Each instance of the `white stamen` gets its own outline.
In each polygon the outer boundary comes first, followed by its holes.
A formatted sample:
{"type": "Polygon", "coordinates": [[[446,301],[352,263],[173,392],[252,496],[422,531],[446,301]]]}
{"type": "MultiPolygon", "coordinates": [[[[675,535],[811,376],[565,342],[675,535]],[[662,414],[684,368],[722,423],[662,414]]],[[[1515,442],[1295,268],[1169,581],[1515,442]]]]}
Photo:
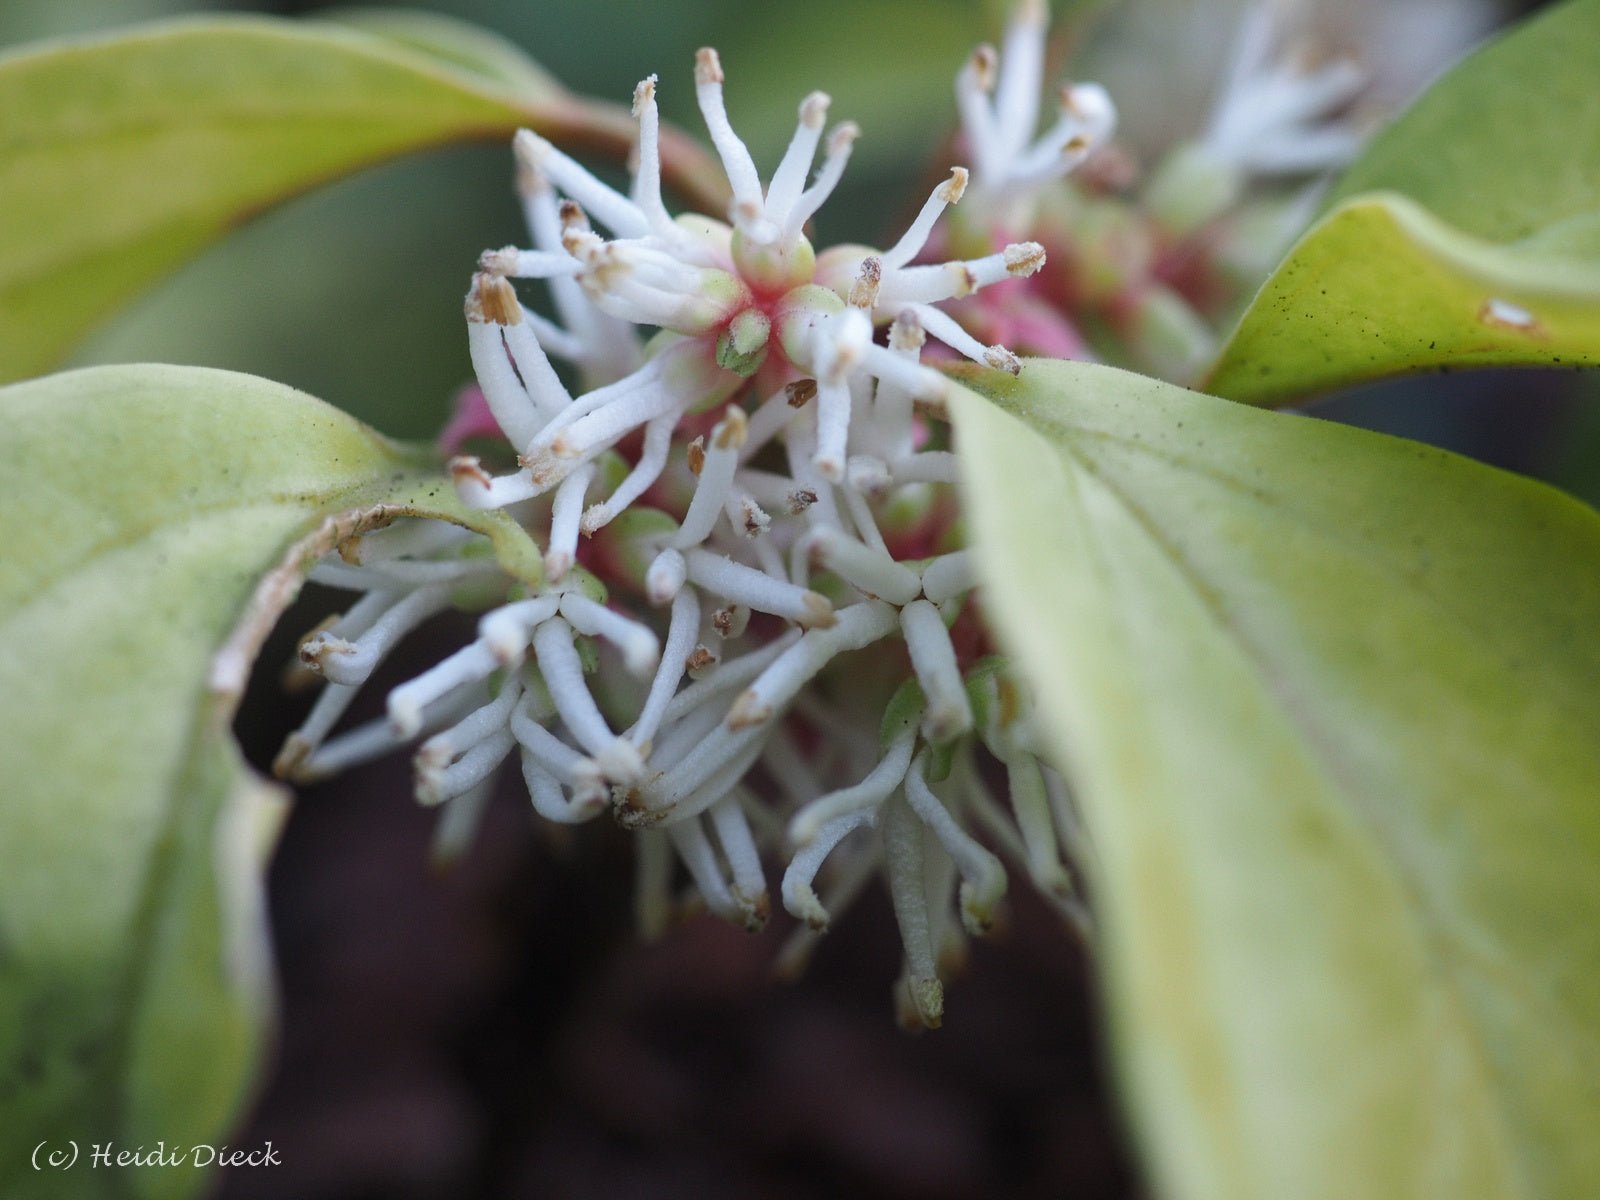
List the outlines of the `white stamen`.
{"type": "Polygon", "coordinates": [[[818,932],[826,931],[830,920],[828,912],[817,896],[812,886],[816,875],[827,857],[850,832],[873,823],[876,813],[870,809],[860,809],[831,820],[819,828],[803,847],[792,856],[781,885],[782,900],[786,910],[818,932]]]}
{"type": "Polygon", "coordinates": [[[922,731],[931,743],[941,743],[965,733],[972,728],[973,715],[952,642],[939,610],[927,599],[918,599],[904,606],[900,615],[901,626],[916,676],[927,698],[928,705],[922,731]]]}
{"type": "Polygon", "coordinates": [[[743,916],[742,910],[729,888],[724,878],[714,850],[699,819],[673,825],[666,831],[710,910],[716,915],[731,922],[740,923],[743,916]]]}
{"type": "Polygon", "coordinates": [[[921,582],[915,571],[891,558],[886,552],[876,550],[833,529],[819,527],[808,532],[804,538],[806,552],[812,561],[826,568],[863,592],[896,605],[907,605],[921,593],[921,582]]]}
{"type": "Polygon", "coordinates": [[[707,47],[697,51],[695,69],[696,97],[711,140],[723,164],[733,195],[735,222],[757,241],[772,241],[771,232],[763,229],[763,198],[757,170],[748,149],[732,128],[726,112],[723,85],[724,76],[716,51],[707,47]],[[767,237],[756,236],[767,231],[767,237]]]}
{"type": "Polygon", "coordinates": [[[652,74],[636,86],[633,102],[633,113],[639,122],[638,165],[634,175],[632,197],[656,232],[664,235],[674,228],[671,218],[662,200],[661,183],[661,164],[659,140],[659,113],[656,97],[657,76],[652,74]]]}
{"type": "Polygon", "coordinates": [[[546,595],[505,605],[493,610],[480,619],[478,627],[479,639],[487,646],[498,662],[507,665],[522,661],[529,647],[532,631],[536,626],[554,615],[560,602],[560,596],[546,595]]]}
{"type": "Polygon", "coordinates": [[[784,224],[782,237],[786,243],[798,236],[806,221],[818,211],[840,181],[851,154],[854,142],[860,134],[860,128],[853,122],[843,122],[835,128],[829,136],[824,161],[812,186],[799,197],[784,224]]]}
{"type": "Polygon", "coordinates": [[[783,157],[773,175],[767,190],[765,206],[768,219],[780,227],[785,225],[804,187],[807,173],[814,158],[831,100],[824,92],[812,92],[800,105],[797,127],[783,157]]]}
{"type": "Polygon", "coordinates": [[[300,650],[302,660],[317,669],[333,683],[353,687],[365,682],[375,668],[398,642],[429,617],[449,607],[449,589],[441,586],[418,588],[392,605],[353,643],[324,633],[308,638],[300,650]]]}
{"type": "Polygon", "coordinates": [[[418,772],[438,770],[497,731],[506,728],[512,711],[522,694],[521,683],[514,678],[508,678],[493,701],[474,710],[450,728],[431,737],[420,746],[416,756],[418,772]]]}
{"type": "Polygon", "coordinates": [[[934,957],[925,881],[925,858],[923,844],[923,828],[902,797],[896,794],[885,803],[881,820],[885,865],[892,901],[906,956],[910,998],[922,1023],[929,1027],[938,1027],[942,1018],[943,996],[934,957]]]}
{"type": "Polygon", "coordinates": [[[752,930],[760,929],[767,919],[769,902],[764,874],[750,825],[736,793],[714,804],[707,812],[732,873],[734,895],[743,914],[745,928],[752,930]]]}
{"type": "Polygon", "coordinates": [[[686,660],[693,647],[699,626],[700,608],[697,595],[692,589],[683,589],[674,597],[665,645],[643,709],[633,727],[626,736],[643,751],[654,739],[670,702],[684,674],[686,660]]]}
{"type": "Polygon", "coordinates": [[[640,458],[627,476],[607,500],[588,509],[580,521],[580,532],[590,536],[608,524],[629,507],[656,482],[667,464],[672,436],[678,418],[675,412],[648,422],[645,428],[640,458]]]}
{"type": "Polygon", "coordinates": [[[645,583],[647,597],[650,603],[658,607],[671,602],[679,595],[687,577],[687,564],[681,551],[669,547],[660,551],[652,561],[646,572],[645,583]]]}
{"type": "Polygon", "coordinates": [[[908,769],[917,737],[917,729],[914,721],[892,740],[883,758],[864,779],[857,784],[822,795],[799,810],[790,821],[787,832],[790,842],[799,847],[808,846],[826,824],[861,810],[877,810],[902,782],[908,769]]]}
{"type": "Polygon", "coordinates": [[[638,238],[647,236],[651,231],[649,220],[643,210],[629,199],[603,183],[576,162],[543,138],[529,130],[521,129],[514,137],[513,148],[519,159],[531,170],[543,173],[574,201],[596,217],[620,237],[638,238]]]}
{"type": "Polygon", "coordinates": [[[892,461],[889,468],[894,484],[925,483],[955,484],[960,482],[959,461],[956,455],[947,451],[925,451],[920,453],[908,454],[892,461]]]}
{"type": "Polygon", "coordinates": [[[580,634],[600,637],[612,643],[623,654],[625,668],[636,677],[651,677],[659,661],[661,650],[657,637],[648,627],[622,616],[609,608],[575,591],[569,591],[560,598],[560,612],[580,634]]]}
{"type": "Polygon", "coordinates": [[[994,910],[1006,889],[1006,873],[999,860],[962,830],[943,803],[928,787],[924,773],[927,751],[922,751],[914,758],[906,777],[904,795],[915,813],[932,832],[956,864],[963,880],[961,900],[963,923],[974,936],[982,934],[992,922],[994,910]]]}
{"type": "Polygon", "coordinates": [[[724,418],[713,428],[693,497],[679,530],[670,543],[674,549],[685,550],[698,545],[708,537],[725,505],[747,432],[747,422],[742,409],[731,405],[724,418]]]}
{"type": "Polygon", "coordinates": [[[503,665],[486,644],[475,642],[449,656],[425,672],[390,692],[386,704],[389,720],[398,735],[407,738],[413,737],[422,729],[424,708],[463,684],[485,679],[503,665]]]}
{"type": "Polygon", "coordinates": [[[1048,15],[1043,0],[1022,0],[1007,27],[1002,45],[999,76],[995,94],[996,133],[1000,154],[1009,159],[1019,154],[1032,136],[1037,123],[1048,15]]]}
{"type": "Polygon", "coordinates": [[[575,469],[557,488],[552,505],[547,551],[544,558],[545,573],[551,582],[559,582],[575,563],[585,496],[595,474],[595,467],[590,463],[575,469]]]}
{"type": "Polygon", "coordinates": [[[688,579],[703,589],[756,610],[781,616],[809,629],[825,629],[834,624],[835,616],[832,604],[823,596],[706,550],[692,549],[685,556],[688,579]]]}
{"type": "Polygon", "coordinates": [[[937,605],[945,602],[969,590],[976,585],[976,571],[971,551],[963,550],[936,557],[926,564],[922,571],[922,590],[927,599],[937,605]]]}
{"type": "Polygon", "coordinates": [[[884,270],[894,270],[905,266],[923,249],[935,223],[946,207],[958,202],[965,190],[968,180],[968,171],[962,167],[953,167],[950,178],[936,187],[907,231],[895,245],[881,257],[884,270]]]}
{"type": "Polygon", "coordinates": [[[433,806],[461,795],[487,779],[513,749],[515,741],[508,729],[501,727],[473,746],[456,762],[441,769],[418,765],[415,793],[418,802],[427,806],[433,806]]]}
{"type": "Polygon", "coordinates": [[[558,617],[539,625],[534,637],[534,647],[540,669],[557,710],[570,732],[591,755],[609,778],[623,784],[636,784],[643,775],[643,763],[636,748],[616,736],[606,723],[585,683],[582,664],[573,641],[573,630],[566,620],[558,617]]]}
{"type": "Polygon", "coordinates": [[[832,628],[813,628],[761,674],[730,708],[725,724],[732,731],[769,721],[812,678],[838,654],[861,648],[889,634],[896,626],[895,609],[879,601],[867,601],[838,611],[832,628]]]}

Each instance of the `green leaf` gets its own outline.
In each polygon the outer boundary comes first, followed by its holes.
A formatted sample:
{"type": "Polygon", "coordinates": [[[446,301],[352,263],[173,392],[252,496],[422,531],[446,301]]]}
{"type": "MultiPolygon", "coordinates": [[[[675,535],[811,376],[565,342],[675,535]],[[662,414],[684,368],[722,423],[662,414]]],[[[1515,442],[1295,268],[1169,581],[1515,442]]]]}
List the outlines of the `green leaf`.
{"type": "Polygon", "coordinates": [[[1549,10],[1461,62],[1378,137],[1344,176],[1328,201],[1328,214],[1290,253],[1247,310],[1206,383],[1207,391],[1252,403],[1281,404],[1365,381],[1424,370],[1487,365],[1591,365],[1600,360],[1600,107],[1593,103],[1594,81],[1600,73],[1600,0],[1574,0],[1549,10]],[[1495,299],[1531,313],[1535,323],[1524,329],[1493,320],[1495,299]]]}
{"type": "MultiPolygon", "coordinates": [[[[192,1145],[224,1139],[248,1085],[270,1006],[258,863],[276,803],[242,766],[228,728],[253,655],[314,557],[340,536],[403,514],[438,516],[490,533],[525,574],[538,551],[510,519],[462,511],[449,485],[387,439],[302,393],[250,377],[192,368],[142,366],[85,370],[0,389],[0,474],[9,490],[0,520],[0,761],[6,833],[0,848],[0,1145],[0,1191],[8,1196],[61,1195],[59,1177],[31,1169],[29,1155],[40,1141],[93,1143],[192,1145]]],[[[187,1195],[206,1181],[199,1171],[91,1172],[84,1158],[72,1195],[187,1195]]]]}
{"type": "Polygon", "coordinates": [[[1104,367],[1037,361],[1016,380],[981,377],[992,403],[960,390],[953,403],[977,553],[995,630],[1036,688],[1046,732],[1070,770],[1097,855],[1091,876],[1122,1078],[1160,1195],[1188,1200],[1574,1198],[1592,1195],[1600,1154],[1600,637],[1600,516],[1546,486],[1415,444],[1306,418],[1257,411],[1104,367]]]}
{"type": "Polygon", "coordinates": [[[1358,195],[1374,191],[1399,191],[1467,234],[1499,242],[1518,242],[1554,225],[1600,212],[1600,106],[1595,105],[1595,80],[1600,71],[1600,0],[1570,0],[1554,6],[1464,59],[1377,137],[1341,178],[1324,206],[1329,210],[1358,195]]]}
{"type": "Polygon", "coordinates": [[[1600,258],[1581,259],[1564,248],[1595,230],[1571,225],[1552,230],[1539,241],[1504,247],[1464,235],[1398,195],[1375,195],[1351,200],[1312,231],[1292,252],[1263,287],[1213,369],[1207,389],[1239,401],[1272,406],[1376,379],[1421,371],[1533,365],[1600,366],[1600,258]]]}
{"type": "MultiPolygon", "coordinates": [[[[254,214],[315,185],[405,153],[464,140],[508,138],[522,124],[567,140],[624,152],[634,133],[625,108],[578,101],[497,40],[442,20],[391,17],[367,20],[393,34],[261,18],[208,18],[170,22],[119,35],[55,42],[0,57],[0,111],[28,116],[0,125],[0,194],[6,197],[6,220],[0,224],[0,381],[20,378],[55,364],[95,323],[148,285],[254,214]]],[[[705,170],[706,156],[680,136],[667,137],[665,171],[697,201],[718,203],[720,172],[705,170]]]]}

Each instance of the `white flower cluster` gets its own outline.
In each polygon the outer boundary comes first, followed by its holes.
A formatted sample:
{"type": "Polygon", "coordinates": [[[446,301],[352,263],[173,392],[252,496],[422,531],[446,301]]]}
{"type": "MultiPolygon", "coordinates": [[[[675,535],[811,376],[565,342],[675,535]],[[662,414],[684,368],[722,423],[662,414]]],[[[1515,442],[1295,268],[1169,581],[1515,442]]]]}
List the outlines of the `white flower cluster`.
{"type": "Polygon", "coordinates": [[[765,186],[724,110],[722,69],[713,50],[700,51],[694,72],[699,105],[731,187],[729,222],[669,215],[663,202],[655,78],[637,87],[638,161],[626,196],[530,131],[514,144],[533,247],[485,252],[466,303],[470,352],[482,393],[520,465],[496,477],[473,457],[451,461],[457,491],[469,507],[506,508],[545,537],[544,583],[511,595],[482,538],[452,526],[406,521],[346,545],[313,570],[312,580],[361,594],[350,610],[303,641],[300,658],[328,684],[277,763],[283,775],[315,779],[427,733],[415,759],[418,798],[450,803],[445,837],[465,836],[497,766],[515,754],[537,813],[570,824],[607,812],[638,832],[642,912],[655,925],[668,912],[674,853],[709,909],[754,929],[769,915],[763,851],[787,856],[781,901],[814,931],[878,872],[886,878],[905,941],[902,1014],[920,1025],[940,1021],[939,955],[991,922],[1007,878],[999,860],[966,829],[975,820],[1076,920],[1083,918],[1065,862],[1078,835],[1063,781],[1039,761],[1022,697],[996,663],[959,652],[951,633],[974,587],[970,554],[958,546],[955,456],[937,440],[946,378],[918,361],[926,335],[992,368],[1022,369],[1004,347],[981,345],[935,305],[1040,267],[1043,249],[1023,242],[977,259],[914,265],[943,209],[960,199],[968,174],[959,167],[933,192],[901,240],[882,254],[847,246],[816,254],[803,229],[841,178],[858,130],[846,122],[827,135],[821,167],[807,184],[830,102],[819,92],[804,99],[790,147],[765,186]],[[434,613],[476,604],[498,587],[471,643],[388,694],[386,719],[333,735],[354,694],[397,643],[434,613]],[[538,278],[549,286],[559,324],[523,308],[510,279],[538,278]],[[567,361],[589,390],[570,394],[550,356],[567,361]],[[660,618],[607,600],[631,587],[660,618]],[[1004,770],[1009,805],[989,792],[1004,770]],[[826,861],[832,883],[815,890],[826,861]]]}

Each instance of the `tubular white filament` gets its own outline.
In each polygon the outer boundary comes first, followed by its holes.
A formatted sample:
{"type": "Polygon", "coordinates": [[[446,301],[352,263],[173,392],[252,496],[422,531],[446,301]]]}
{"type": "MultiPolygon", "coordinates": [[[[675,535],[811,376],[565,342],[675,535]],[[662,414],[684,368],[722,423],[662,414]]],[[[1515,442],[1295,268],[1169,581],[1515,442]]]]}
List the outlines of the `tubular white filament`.
{"type": "Polygon", "coordinates": [[[561,596],[543,595],[532,599],[514,602],[493,610],[480,619],[478,627],[479,639],[487,646],[498,662],[507,665],[520,662],[526,654],[534,627],[554,616],[561,601],[561,596]]]}
{"type": "Polygon", "coordinates": [[[914,723],[894,738],[877,766],[857,784],[822,795],[798,811],[790,821],[787,832],[790,841],[797,847],[806,847],[818,836],[823,825],[862,810],[877,810],[901,784],[909,767],[917,735],[914,723]]]}
{"type": "Polygon", "coordinates": [[[457,761],[444,768],[418,767],[415,794],[420,804],[432,806],[454,798],[485,781],[507,756],[516,743],[509,730],[502,727],[474,745],[457,761]]]}
{"type": "Polygon", "coordinates": [[[689,581],[708,591],[758,611],[781,616],[809,629],[826,629],[837,619],[832,605],[824,596],[707,550],[693,549],[684,556],[689,581]]]}
{"type": "Polygon", "coordinates": [[[928,599],[919,599],[903,606],[900,615],[901,627],[916,676],[928,701],[922,731],[931,742],[940,743],[966,733],[972,728],[973,716],[953,645],[939,610],[928,599]]]}
{"type": "Polygon", "coordinates": [[[799,106],[797,127],[781,161],[772,176],[766,193],[765,206],[767,219],[785,229],[791,213],[803,190],[806,177],[821,139],[821,133],[831,101],[825,93],[813,92],[804,99],[799,106]]]}
{"type": "Polygon", "coordinates": [[[552,700],[568,730],[593,757],[607,777],[624,784],[635,784],[643,773],[643,764],[635,748],[612,733],[585,684],[582,664],[573,641],[573,630],[566,620],[558,617],[541,624],[534,634],[534,650],[552,700]]]}
{"type": "Polygon", "coordinates": [[[810,558],[863,592],[896,605],[907,605],[921,593],[921,581],[914,571],[890,557],[886,552],[871,548],[834,530],[823,527],[811,530],[805,537],[806,550],[810,558]]]}
{"type": "Polygon", "coordinates": [[[372,622],[355,642],[346,642],[327,633],[312,636],[304,643],[300,651],[302,660],[319,671],[333,683],[351,686],[362,684],[398,642],[429,617],[449,606],[449,590],[441,585],[419,588],[397,601],[372,622]]]}
{"type": "Polygon", "coordinates": [[[884,803],[881,819],[885,864],[891,897],[905,952],[911,1002],[924,1025],[936,1028],[942,1021],[943,995],[934,958],[925,881],[924,828],[899,793],[884,803]]]}
{"type": "Polygon", "coordinates": [[[679,416],[674,412],[650,421],[645,427],[641,454],[636,464],[607,500],[588,509],[580,520],[580,532],[591,535],[608,524],[635,502],[658,480],[668,461],[672,435],[679,416]]]}
{"type": "Polygon", "coordinates": [[[660,644],[655,634],[646,626],[627,618],[576,591],[569,591],[560,598],[560,613],[581,634],[600,637],[613,644],[623,655],[625,668],[636,677],[649,677],[654,673],[660,658],[660,644]]]}
{"type": "Polygon", "coordinates": [[[939,556],[929,561],[922,570],[922,589],[926,598],[936,604],[941,604],[973,588],[977,582],[971,551],[963,550],[939,556]]]}
{"type": "Polygon", "coordinates": [[[687,657],[692,650],[700,621],[700,607],[696,593],[691,589],[683,589],[674,597],[665,645],[645,703],[634,725],[626,736],[644,753],[656,735],[667,708],[683,676],[687,657]]]}
{"type": "Polygon", "coordinates": [[[547,552],[544,561],[546,575],[553,582],[559,582],[575,563],[581,520],[588,488],[595,475],[595,467],[590,463],[575,469],[557,488],[552,506],[547,552]]]}
{"type": "Polygon", "coordinates": [[[701,822],[697,819],[676,824],[666,830],[667,835],[687,868],[707,906],[713,913],[731,922],[742,923],[743,911],[729,888],[713,848],[701,822]]]}
{"type": "Polygon", "coordinates": [[[746,928],[755,929],[764,924],[768,914],[768,902],[766,882],[755,840],[745,813],[735,792],[715,804],[707,811],[719,843],[732,872],[735,898],[744,914],[746,928]]]}
{"type": "Polygon", "coordinates": [[[963,880],[961,903],[963,922],[974,936],[984,933],[992,921],[994,909],[1006,889],[1006,873],[999,860],[962,830],[943,803],[928,787],[924,772],[927,751],[922,751],[914,758],[905,780],[904,794],[907,802],[955,862],[963,880]]]}
{"type": "Polygon", "coordinates": [[[683,551],[698,545],[708,537],[725,506],[738,464],[739,452],[745,440],[747,424],[743,411],[735,407],[729,409],[727,415],[713,428],[693,497],[679,530],[670,543],[673,548],[683,551]]]}
{"type": "Polygon", "coordinates": [[[386,702],[389,720],[396,733],[403,738],[414,737],[422,728],[424,708],[463,684],[485,679],[502,665],[488,646],[480,642],[474,642],[449,656],[427,671],[390,692],[386,702]]]}
{"type": "Polygon", "coordinates": [[[880,257],[884,271],[891,271],[909,264],[926,244],[933,227],[946,207],[959,201],[967,185],[968,173],[964,167],[954,167],[950,179],[935,187],[912,224],[897,243],[880,257]]]}
{"type": "Polygon", "coordinates": [[[512,711],[523,693],[520,681],[510,677],[502,686],[497,696],[487,704],[475,709],[450,728],[431,737],[421,745],[415,757],[419,772],[441,768],[494,733],[507,727],[512,711]]]}
{"type": "Polygon", "coordinates": [[[835,128],[829,136],[824,161],[811,187],[802,193],[784,223],[781,239],[785,242],[791,242],[797,237],[805,224],[825,202],[841,179],[850,157],[854,142],[861,132],[853,122],[843,122],[835,128]]]}
{"type": "Polygon", "coordinates": [[[574,201],[602,222],[617,236],[635,238],[647,236],[652,230],[644,212],[630,200],[597,179],[584,168],[543,138],[529,130],[523,128],[514,136],[513,147],[519,159],[528,169],[543,173],[574,201]]]}
{"type": "Polygon", "coordinates": [[[498,425],[514,446],[526,446],[538,432],[545,419],[514,370],[503,339],[503,326],[483,320],[474,320],[469,316],[467,328],[470,354],[474,372],[485,400],[498,425]]]}
{"type": "Polygon", "coordinates": [[[822,824],[792,857],[781,884],[781,895],[785,909],[819,933],[827,929],[830,920],[828,912],[815,893],[812,883],[826,858],[848,834],[859,828],[871,826],[876,818],[876,807],[859,809],[836,817],[822,824]]]}
{"type": "Polygon", "coordinates": [[[889,634],[896,627],[895,610],[880,601],[866,601],[838,611],[836,623],[832,627],[811,629],[752,682],[731,707],[725,724],[729,730],[738,730],[768,721],[812,678],[838,654],[861,648],[889,634]]]}

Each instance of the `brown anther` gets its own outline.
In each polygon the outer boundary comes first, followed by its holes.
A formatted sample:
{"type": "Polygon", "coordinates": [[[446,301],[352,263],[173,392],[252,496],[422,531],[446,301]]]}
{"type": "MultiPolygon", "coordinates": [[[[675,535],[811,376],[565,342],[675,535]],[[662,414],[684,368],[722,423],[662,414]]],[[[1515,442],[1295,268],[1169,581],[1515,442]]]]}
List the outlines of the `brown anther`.
{"type": "Polygon", "coordinates": [[[995,83],[998,56],[994,46],[984,43],[975,48],[969,60],[969,65],[974,74],[975,81],[980,90],[987,92],[992,91],[995,83]]]}
{"type": "Polygon", "coordinates": [[[482,467],[479,459],[474,456],[458,456],[450,460],[447,466],[454,482],[458,484],[469,481],[485,488],[492,486],[492,478],[482,467]]]}
{"type": "Polygon", "coordinates": [[[787,384],[784,389],[787,403],[794,408],[800,408],[814,398],[817,392],[817,380],[809,378],[803,378],[787,384]]]}
{"type": "Polygon", "coordinates": [[[564,228],[575,228],[587,231],[592,227],[583,209],[574,201],[568,199],[561,202],[558,209],[559,219],[564,228]]]}
{"type": "Polygon", "coordinates": [[[655,98],[656,76],[650,76],[638,83],[634,92],[632,106],[632,115],[637,119],[645,107],[655,98]]]}
{"type": "Polygon", "coordinates": [[[937,191],[938,198],[947,204],[955,204],[959,202],[968,184],[969,173],[966,168],[958,166],[951,168],[951,176],[937,191]]]}
{"type": "Polygon", "coordinates": [[[512,326],[522,323],[521,306],[514,288],[508,280],[497,274],[480,273],[474,277],[475,289],[478,293],[481,309],[488,322],[504,326],[512,326]]]}
{"type": "Polygon", "coordinates": [[[788,498],[789,512],[793,515],[797,515],[805,511],[819,499],[817,494],[813,489],[802,488],[790,493],[788,498]]]}
{"type": "Polygon", "coordinates": [[[1064,148],[1066,154],[1075,155],[1086,151],[1090,146],[1090,140],[1082,135],[1076,135],[1068,140],[1064,148]]]}
{"type": "Polygon", "coordinates": [[[739,448],[743,446],[747,436],[748,422],[744,411],[736,406],[730,406],[714,431],[714,446],[719,449],[739,448]]]}
{"type": "Polygon", "coordinates": [[[704,670],[717,664],[720,659],[706,647],[702,645],[697,647],[685,658],[685,667],[688,672],[694,672],[704,670]]]}
{"type": "Polygon", "coordinates": [[[882,261],[876,257],[867,257],[862,263],[857,277],[851,287],[847,302],[853,307],[869,310],[875,306],[882,281],[882,261]]]}
{"type": "Polygon", "coordinates": [[[725,78],[717,51],[710,47],[703,47],[697,51],[695,65],[695,81],[697,85],[723,83],[725,78]]]}
{"type": "Polygon", "coordinates": [[[729,636],[733,623],[733,614],[731,609],[724,608],[714,611],[712,622],[714,628],[718,634],[725,638],[729,636]]]}
{"type": "Polygon", "coordinates": [[[706,457],[705,440],[703,436],[694,439],[687,447],[687,461],[690,472],[697,477],[702,473],[706,457]]]}
{"type": "Polygon", "coordinates": [[[1008,273],[1013,276],[1025,276],[1033,274],[1044,265],[1047,255],[1043,246],[1035,242],[1013,243],[1005,247],[1003,253],[1005,265],[1008,273]]]}

